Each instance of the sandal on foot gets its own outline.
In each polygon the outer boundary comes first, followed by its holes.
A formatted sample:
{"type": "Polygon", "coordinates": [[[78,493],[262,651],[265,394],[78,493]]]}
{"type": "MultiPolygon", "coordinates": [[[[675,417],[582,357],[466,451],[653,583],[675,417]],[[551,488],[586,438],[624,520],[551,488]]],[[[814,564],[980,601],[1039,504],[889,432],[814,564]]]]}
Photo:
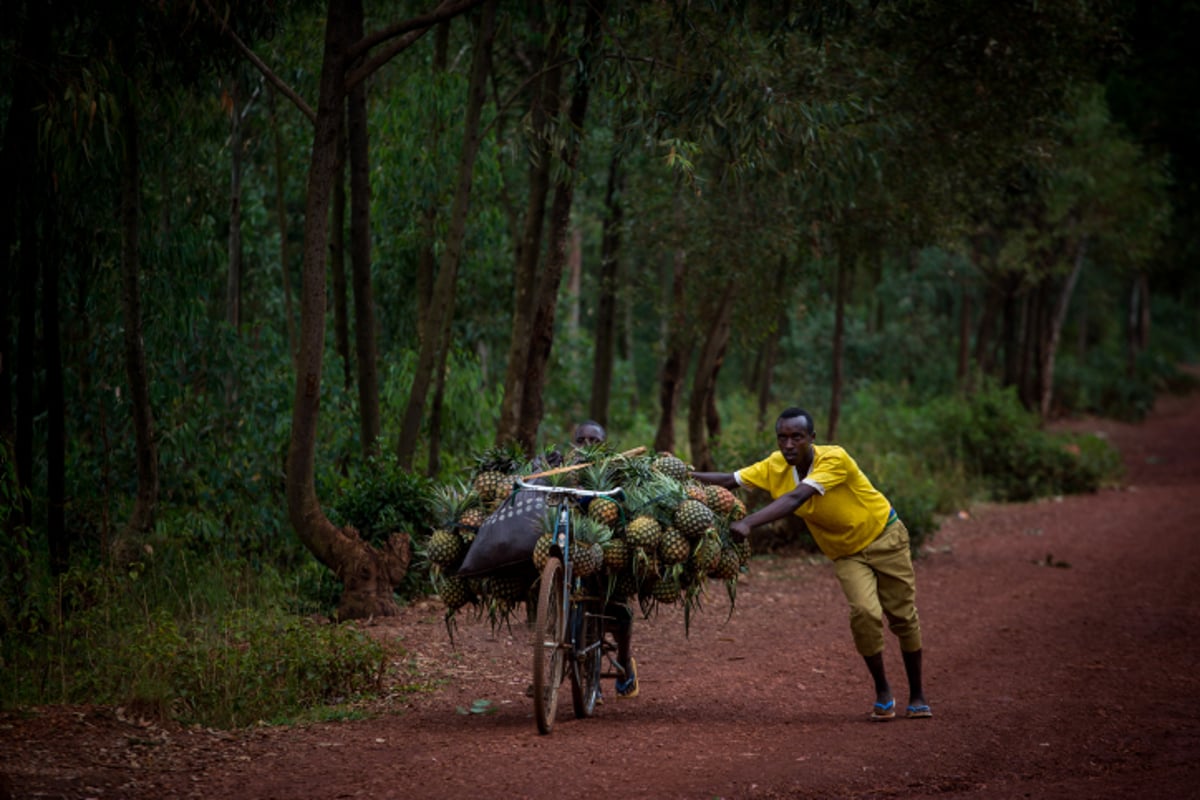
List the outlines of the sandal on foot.
{"type": "Polygon", "coordinates": [[[617,679],[615,688],[618,698],[626,699],[630,699],[638,696],[639,688],[636,667],[636,660],[631,656],[629,666],[625,672],[627,677],[623,679],[617,679]]]}
{"type": "Polygon", "coordinates": [[[886,703],[875,702],[869,719],[874,722],[881,722],[891,720],[895,718],[895,702],[893,698],[886,703]]]}
{"type": "Polygon", "coordinates": [[[906,717],[912,719],[931,718],[933,715],[930,707],[925,704],[916,704],[914,705],[909,705],[906,710],[906,717]]]}

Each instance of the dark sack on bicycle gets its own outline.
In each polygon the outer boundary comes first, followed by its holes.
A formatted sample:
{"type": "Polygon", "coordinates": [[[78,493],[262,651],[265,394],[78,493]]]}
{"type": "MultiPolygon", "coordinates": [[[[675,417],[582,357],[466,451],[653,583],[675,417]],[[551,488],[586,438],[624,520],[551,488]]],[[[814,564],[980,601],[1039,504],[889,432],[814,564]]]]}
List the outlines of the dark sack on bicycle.
{"type": "Polygon", "coordinates": [[[457,572],[461,576],[468,577],[483,574],[514,564],[530,561],[537,541],[542,532],[542,519],[546,509],[546,495],[540,492],[524,491],[514,491],[505,501],[480,527],[457,572]]]}

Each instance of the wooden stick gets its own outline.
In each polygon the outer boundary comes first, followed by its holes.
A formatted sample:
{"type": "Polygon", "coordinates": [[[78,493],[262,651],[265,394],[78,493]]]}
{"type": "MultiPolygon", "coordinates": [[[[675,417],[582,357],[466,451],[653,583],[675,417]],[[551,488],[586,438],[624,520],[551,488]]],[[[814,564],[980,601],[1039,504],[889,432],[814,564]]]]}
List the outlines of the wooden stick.
{"type": "MultiPolygon", "coordinates": [[[[522,477],[522,480],[527,480],[555,475],[580,469],[590,466],[595,462],[586,462],[583,463],[559,467],[522,477]]],[[[622,457],[630,457],[640,455],[647,451],[647,446],[641,446],[618,454],[622,457]]]]}

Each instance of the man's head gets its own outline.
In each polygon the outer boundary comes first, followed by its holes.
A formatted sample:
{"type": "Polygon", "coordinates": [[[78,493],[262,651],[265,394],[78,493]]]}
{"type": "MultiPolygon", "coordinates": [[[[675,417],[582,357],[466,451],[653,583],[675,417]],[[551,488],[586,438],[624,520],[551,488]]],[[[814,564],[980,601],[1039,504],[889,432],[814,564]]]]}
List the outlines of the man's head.
{"type": "Polygon", "coordinates": [[[577,447],[592,446],[606,442],[606,432],[603,426],[592,420],[588,420],[578,424],[575,428],[572,439],[573,445],[577,447]]]}
{"type": "Polygon", "coordinates": [[[812,416],[805,410],[795,407],[791,407],[784,410],[778,418],[775,426],[778,446],[789,465],[807,464],[815,437],[815,432],[812,416]]]}

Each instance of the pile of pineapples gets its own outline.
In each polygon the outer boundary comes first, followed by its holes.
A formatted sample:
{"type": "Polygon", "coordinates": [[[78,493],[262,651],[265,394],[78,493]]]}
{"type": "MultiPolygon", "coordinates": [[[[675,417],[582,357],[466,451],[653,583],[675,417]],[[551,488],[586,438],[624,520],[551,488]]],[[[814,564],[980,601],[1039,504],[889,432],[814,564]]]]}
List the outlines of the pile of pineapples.
{"type": "MultiPolygon", "coordinates": [[[[577,468],[544,477],[544,482],[595,490],[622,489],[615,498],[593,498],[584,509],[572,507],[574,539],[571,556],[576,576],[595,576],[613,601],[636,597],[645,616],[662,604],[683,603],[687,612],[699,607],[710,578],[724,583],[732,608],[738,576],[750,558],[749,542],[733,542],[728,523],[746,516],[744,501],[725,488],[701,484],[690,478],[687,464],[670,453],[626,457],[602,445],[576,453],[577,468]]],[[[447,621],[467,605],[487,612],[492,622],[507,621],[520,604],[532,600],[536,582],[551,550],[558,509],[548,507],[530,563],[513,566],[482,577],[465,578],[454,574],[484,519],[509,498],[516,476],[538,471],[522,460],[518,450],[493,448],[479,457],[471,482],[438,489],[437,524],[425,546],[434,582],[445,605],[447,621]]]]}

